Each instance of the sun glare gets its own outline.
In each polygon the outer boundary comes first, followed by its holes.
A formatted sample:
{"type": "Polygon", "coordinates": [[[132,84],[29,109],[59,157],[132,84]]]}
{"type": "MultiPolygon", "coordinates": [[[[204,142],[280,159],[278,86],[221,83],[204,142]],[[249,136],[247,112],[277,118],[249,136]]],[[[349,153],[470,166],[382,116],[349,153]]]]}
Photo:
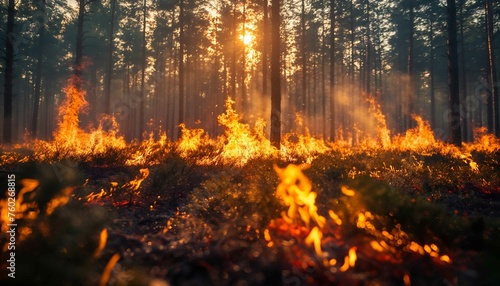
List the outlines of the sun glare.
{"type": "Polygon", "coordinates": [[[241,36],[241,38],[243,42],[245,45],[249,45],[253,40],[254,36],[253,36],[249,34],[244,34],[246,35],[241,36]]]}

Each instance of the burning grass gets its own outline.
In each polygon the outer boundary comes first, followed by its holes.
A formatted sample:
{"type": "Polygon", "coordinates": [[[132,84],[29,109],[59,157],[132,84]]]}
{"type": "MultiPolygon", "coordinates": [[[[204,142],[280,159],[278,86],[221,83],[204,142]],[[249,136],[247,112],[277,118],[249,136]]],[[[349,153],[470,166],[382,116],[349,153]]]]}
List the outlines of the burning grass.
{"type": "MultiPolygon", "coordinates": [[[[369,104],[376,120],[376,131],[356,146],[348,146],[343,142],[329,143],[306,134],[289,134],[284,137],[281,152],[272,147],[266,138],[264,121],[258,121],[254,127],[241,123],[229,99],[226,112],[218,117],[226,133],[213,139],[203,129],[189,129],[182,125],[182,138],[175,143],[162,135],[132,144],[125,144],[113,119],[108,117],[97,129],[84,132],[77,123],[78,114],[84,105],[77,92],[69,90],[66,108],[76,108],[64,114],[54,141],[37,141],[1,149],[0,169],[15,173],[21,188],[16,197],[16,215],[18,226],[18,285],[176,285],[231,285],[235,284],[258,285],[433,285],[437,284],[492,285],[500,278],[496,271],[500,264],[500,144],[497,138],[479,133],[476,142],[458,148],[436,140],[426,122],[416,116],[417,127],[400,136],[391,136],[382,114],[374,101],[369,104]]],[[[7,210],[5,197],[1,197],[2,245],[0,277],[5,277],[7,210]]]]}

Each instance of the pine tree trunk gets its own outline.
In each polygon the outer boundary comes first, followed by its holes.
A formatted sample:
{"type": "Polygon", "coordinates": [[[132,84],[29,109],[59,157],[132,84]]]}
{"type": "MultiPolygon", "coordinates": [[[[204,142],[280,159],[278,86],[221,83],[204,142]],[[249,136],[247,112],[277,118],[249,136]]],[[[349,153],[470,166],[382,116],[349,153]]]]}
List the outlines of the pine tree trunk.
{"type": "Polygon", "coordinates": [[[270,140],[273,146],[280,149],[281,137],[281,86],[280,47],[280,0],[272,0],[272,32],[271,36],[272,40],[271,61],[271,121],[270,140]]]}
{"type": "Polygon", "coordinates": [[[142,53],[141,76],[140,106],[139,115],[139,139],[141,140],[143,139],[143,135],[145,123],[144,119],[146,94],[145,86],[145,82],[146,58],[146,36],[147,14],[147,1],[143,0],[143,25],[142,35],[143,39],[142,46],[142,53]]]}
{"type": "Polygon", "coordinates": [[[335,5],[335,0],[330,0],[330,61],[330,72],[329,87],[330,95],[330,141],[335,141],[336,137],[336,113],[335,108],[336,104],[335,103],[336,99],[335,90],[336,86],[335,85],[335,43],[336,45],[335,36],[335,26],[336,22],[335,5]]]}
{"type": "Polygon", "coordinates": [[[299,111],[302,112],[302,115],[305,115],[307,98],[307,62],[306,39],[306,34],[305,11],[305,0],[301,0],[301,58],[302,78],[301,95],[299,103],[299,111]]]}
{"type": "Polygon", "coordinates": [[[268,28],[268,0],[263,0],[263,32],[262,55],[262,87],[263,97],[267,99],[268,89],[268,50],[269,44],[267,40],[269,38],[268,33],[269,35],[268,28]]]}
{"type": "Polygon", "coordinates": [[[43,60],[45,45],[45,31],[46,33],[45,24],[45,10],[46,0],[40,0],[39,3],[40,14],[42,17],[38,19],[39,23],[39,29],[38,33],[39,35],[37,52],[38,50],[37,59],[36,74],[35,81],[34,100],[33,115],[31,125],[31,135],[34,139],[37,137],[39,116],[39,109],[41,93],[42,88],[41,83],[43,68],[43,60]]]}
{"type": "Polygon", "coordinates": [[[13,42],[14,40],[14,27],[15,5],[15,0],[9,0],[8,6],[7,17],[7,25],[5,42],[6,46],[5,63],[5,71],[4,78],[5,76],[4,89],[4,113],[3,136],[3,143],[8,144],[12,142],[12,118],[13,114],[12,110],[13,92],[13,81],[14,73],[13,75],[14,52],[13,42]]]}
{"type": "Polygon", "coordinates": [[[113,70],[113,66],[114,34],[114,26],[115,18],[116,4],[116,0],[111,0],[111,13],[110,26],[108,38],[109,43],[108,52],[107,75],[104,90],[105,88],[105,102],[104,113],[111,114],[110,106],[111,104],[111,85],[113,70]]]}
{"type": "Polygon", "coordinates": [[[460,5],[460,39],[461,39],[460,43],[460,47],[461,55],[460,53],[461,63],[461,101],[465,107],[465,111],[463,115],[462,130],[464,139],[466,142],[469,141],[469,109],[467,105],[466,107],[467,101],[467,90],[466,86],[467,82],[465,64],[465,46],[464,41],[465,43],[464,30],[464,10],[465,0],[461,0],[460,5]]]}
{"type": "Polygon", "coordinates": [[[457,38],[456,5],[455,0],[447,0],[447,18],[448,40],[448,65],[449,87],[449,121],[450,143],[457,146],[461,146],[462,142],[461,135],[460,100],[459,93],[459,78],[458,59],[457,38]]]}
{"type": "Polygon", "coordinates": [[[415,23],[414,16],[414,5],[413,0],[409,0],[409,26],[408,59],[408,64],[407,68],[408,78],[408,85],[407,89],[408,95],[408,108],[407,121],[408,121],[407,128],[412,128],[414,124],[411,117],[414,112],[414,87],[413,83],[414,63],[414,27],[415,23]]]}
{"type": "Polygon", "coordinates": [[[490,100],[492,107],[488,107],[488,118],[490,118],[492,125],[490,130],[498,137],[500,137],[500,124],[499,97],[499,93],[497,85],[497,81],[495,51],[493,46],[494,36],[493,13],[492,4],[491,0],[486,0],[486,15],[487,37],[488,62],[489,68],[489,82],[491,86],[491,98],[490,100]]]}
{"type": "Polygon", "coordinates": [[[86,0],[79,0],[79,8],[77,24],[76,50],[75,58],[74,75],[74,82],[76,90],[81,90],[82,86],[83,60],[83,46],[84,34],[83,27],[84,21],[86,0]]]}
{"type": "Polygon", "coordinates": [[[435,56],[434,45],[434,20],[433,11],[431,5],[430,18],[430,26],[429,30],[430,46],[430,98],[430,123],[432,128],[435,129],[436,127],[436,114],[435,85],[435,77],[434,60],[435,56]]]}
{"type": "MultiPolygon", "coordinates": [[[[179,74],[178,101],[178,120],[177,124],[180,124],[184,122],[184,78],[185,74],[184,67],[184,51],[185,45],[184,32],[184,1],[180,0],[179,3],[180,12],[179,17],[179,52],[178,56],[179,56],[178,70],[179,74]]],[[[179,127],[177,135],[178,140],[181,136],[181,130],[179,127]]]]}

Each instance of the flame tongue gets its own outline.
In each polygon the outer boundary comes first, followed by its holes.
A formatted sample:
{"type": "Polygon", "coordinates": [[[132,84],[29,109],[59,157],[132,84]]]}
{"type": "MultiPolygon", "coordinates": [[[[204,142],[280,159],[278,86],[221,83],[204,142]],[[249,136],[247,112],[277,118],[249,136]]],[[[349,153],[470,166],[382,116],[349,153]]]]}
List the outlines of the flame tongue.
{"type": "Polygon", "coordinates": [[[282,169],[275,165],[274,168],[281,180],[276,192],[277,196],[289,207],[287,211],[282,213],[283,219],[289,223],[304,224],[307,228],[314,224],[314,226],[305,240],[305,243],[310,246],[313,245],[317,255],[322,256],[321,244],[322,234],[321,229],[325,226],[326,218],[318,214],[315,202],[317,196],[316,192],[312,192],[312,184],[302,172],[308,165],[299,165],[289,164],[286,168],[282,169]]]}

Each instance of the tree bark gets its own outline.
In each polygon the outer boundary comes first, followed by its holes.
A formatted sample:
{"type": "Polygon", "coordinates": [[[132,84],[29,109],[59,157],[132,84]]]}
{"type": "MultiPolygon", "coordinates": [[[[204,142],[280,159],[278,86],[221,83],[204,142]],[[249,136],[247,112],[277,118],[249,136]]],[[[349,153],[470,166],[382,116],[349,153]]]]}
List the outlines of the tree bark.
{"type": "Polygon", "coordinates": [[[12,143],[12,87],[14,76],[14,14],[16,13],[14,0],[9,0],[9,5],[7,9],[7,32],[5,40],[5,72],[4,95],[4,111],[3,134],[3,142],[7,144],[12,143]]]}
{"type": "Polygon", "coordinates": [[[447,0],[447,18],[448,40],[448,66],[449,88],[449,123],[450,141],[453,145],[460,146],[462,145],[461,130],[460,105],[459,88],[459,76],[457,42],[457,38],[456,5],[455,0],[447,0]]]}
{"type": "Polygon", "coordinates": [[[108,54],[107,73],[105,85],[105,104],[104,113],[109,114],[111,113],[110,107],[111,103],[111,85],[113,70],[113,66],[114,34],[114,26],[115,18],[116,4],[116,0],[111,0],[111,16],[109,33],[108,38],[109,43],[108,50],[108,54]]]}
{"type": "Polygon", "coordinates": [[[12,141],[12,120],[13,82],[13,77],[14,49],[13,45],[14,37],[14,28],[15,6],[15,0],[9,0],[7,14],[7,25],[5,42],[6,44],[6,54],[5,71],[4,78],[5,76],[4,89],[4,113],[3,136],[3,142],[6,144],[10,144],[12,141]]]}
{"type": "MultiPolygon", "coordinates": [[[[179,56],[178,70],[179,74],[178,101],[179,106],[178,107],[178,125],[184,122],[184,79],[185,75],[184,66],[184,51],[185,47],[184,30],[185,21],[184,16],[184,0],[180,0],[179,3],[180,12],[179,17],[179,52],[178,56],[179,56]]],[[[181,136],[181,130],[179,126],[177,137],[179,139],[181,136]]]]}
{"type": "Polygon", "coordinates": [[[74,75],[74,85],[77,90],[81,90],[82,86],[83,61],[83,47],[84,33],[83,28],[85,12],[86,0],[79,0],[79,8],[77,24],[76,50],[75,58],[74,75]]]}
{"type": "Polygon", "coordinates": [[[434,60],[435,56],[434,45],[435,47],[434,40],[434,18],[433,11],[431,3],[430,20],[429,34],[430,42],[430,122],[432,129],[436,128],[436,112],[435,87],[435,83],[434,60]]]}
{"type": "Polygon", "coordinates": [[[407,117],[408,123],[407,127],[412,128],[414,124],[411,117],[414,112],[414,87],[413,83],[414,63],[414,28],[415,22],[414,17],[414,0],[409,0],[409,26],[408,59],[408,65],[407,69],[408,77],[408,113],[407,117]]]}
{"type": "Polygon", "coordinates": [[[460,3],[460,47],[461,55],[460,53],[461,67],[461,100],[464,106],[464,110],[462,126],[463,130],[462,129],[464,139],[466,142],[469,141],[469,113],[470,111],[467,105],[467,81],[465,65],[465,46],[464,41],[465,43],[464,30],[464,10],[465,0],[461,0],[460,3]]]}
{"type": "Polygon", "coordinates": [[[299,103],[299,111],[305,116],[307,97],[307,62],[306,39],[306,34],[305,11],[305,0],[301,0],[301,57],[302,80],[301,91],[301,95],[299,103]]]}
{"type": "Polygon", "coordinates": [[[330,101],[330,140],[333,142],[336,138],[336,113],[335,108],[336,104],[335,103],[336,99],[335,90],[336,86],[335,85],[335,47],[336,43],[335,38],[335,26],[336,22],[335,5],[335,0],[330,0],[330,77],[329,81],[330,101]]]}
{"type": "Polygon", "coordinates": [[[272,0],[272,32],[271,69],[271,116],[270,139],[273,146],[280,149],[281,137],[281,84],[280,49],[280,0],[272,0]]]}
{"type": "Polygon", "coordinates": [[[489,80],[491,92],[491,97],[490,101],[492,106],[488,108],[488,113],[492,113],[488,117],[492,121],[492,125],[490,130],[498,137],[500,137],[500,124],[499,101],[499,93],[497,85],[497,81],[495,52],[493,45],[493,31],[494,33],[493,24],[493,13],[492,4],[491,0],[486,0],[486,15],[487,37],[488,62],[489,68],[489,80]]]}
{"type": "Polygon", "coordinates": [[[34,103],[32,119],[31,126],[31,134],[32,138],[36,138],[38,129],[39,109],[41,93],[41,83],[43,68],[43,61],[45,45],[45,31],[46,33],[45,25],[45,21],[46,13],[45,9],[46,5],[46,0],[39,0],[39,9],[41,18],[36,20],[40,21],[39,22],[39,30],[38,32],[39,36],[38,41],[36,73],[34,92],[34,103]]]}
{"type": "Polygon", "coordinates": [[[262,87],[263,97],[266,98],[268,93],[268,49],[269,45],[268,40],[267,42],[269,32],[268,31],[268,0],[263,0],[263,33],[262,54],[262,87]]]}
{"type": "Polygon", "coordinates": [[[143,135],[145,123],[144,121],[145,105],[146,95],[145,82],[146,58],[146,37],[147,15],[147,1],[143,0],[143,16],[142,35],[143,39],[142,46],[142,53],[141,76],[140,106],[139,115],[139,139],[141,140],[143,139],[143,135]]]}

